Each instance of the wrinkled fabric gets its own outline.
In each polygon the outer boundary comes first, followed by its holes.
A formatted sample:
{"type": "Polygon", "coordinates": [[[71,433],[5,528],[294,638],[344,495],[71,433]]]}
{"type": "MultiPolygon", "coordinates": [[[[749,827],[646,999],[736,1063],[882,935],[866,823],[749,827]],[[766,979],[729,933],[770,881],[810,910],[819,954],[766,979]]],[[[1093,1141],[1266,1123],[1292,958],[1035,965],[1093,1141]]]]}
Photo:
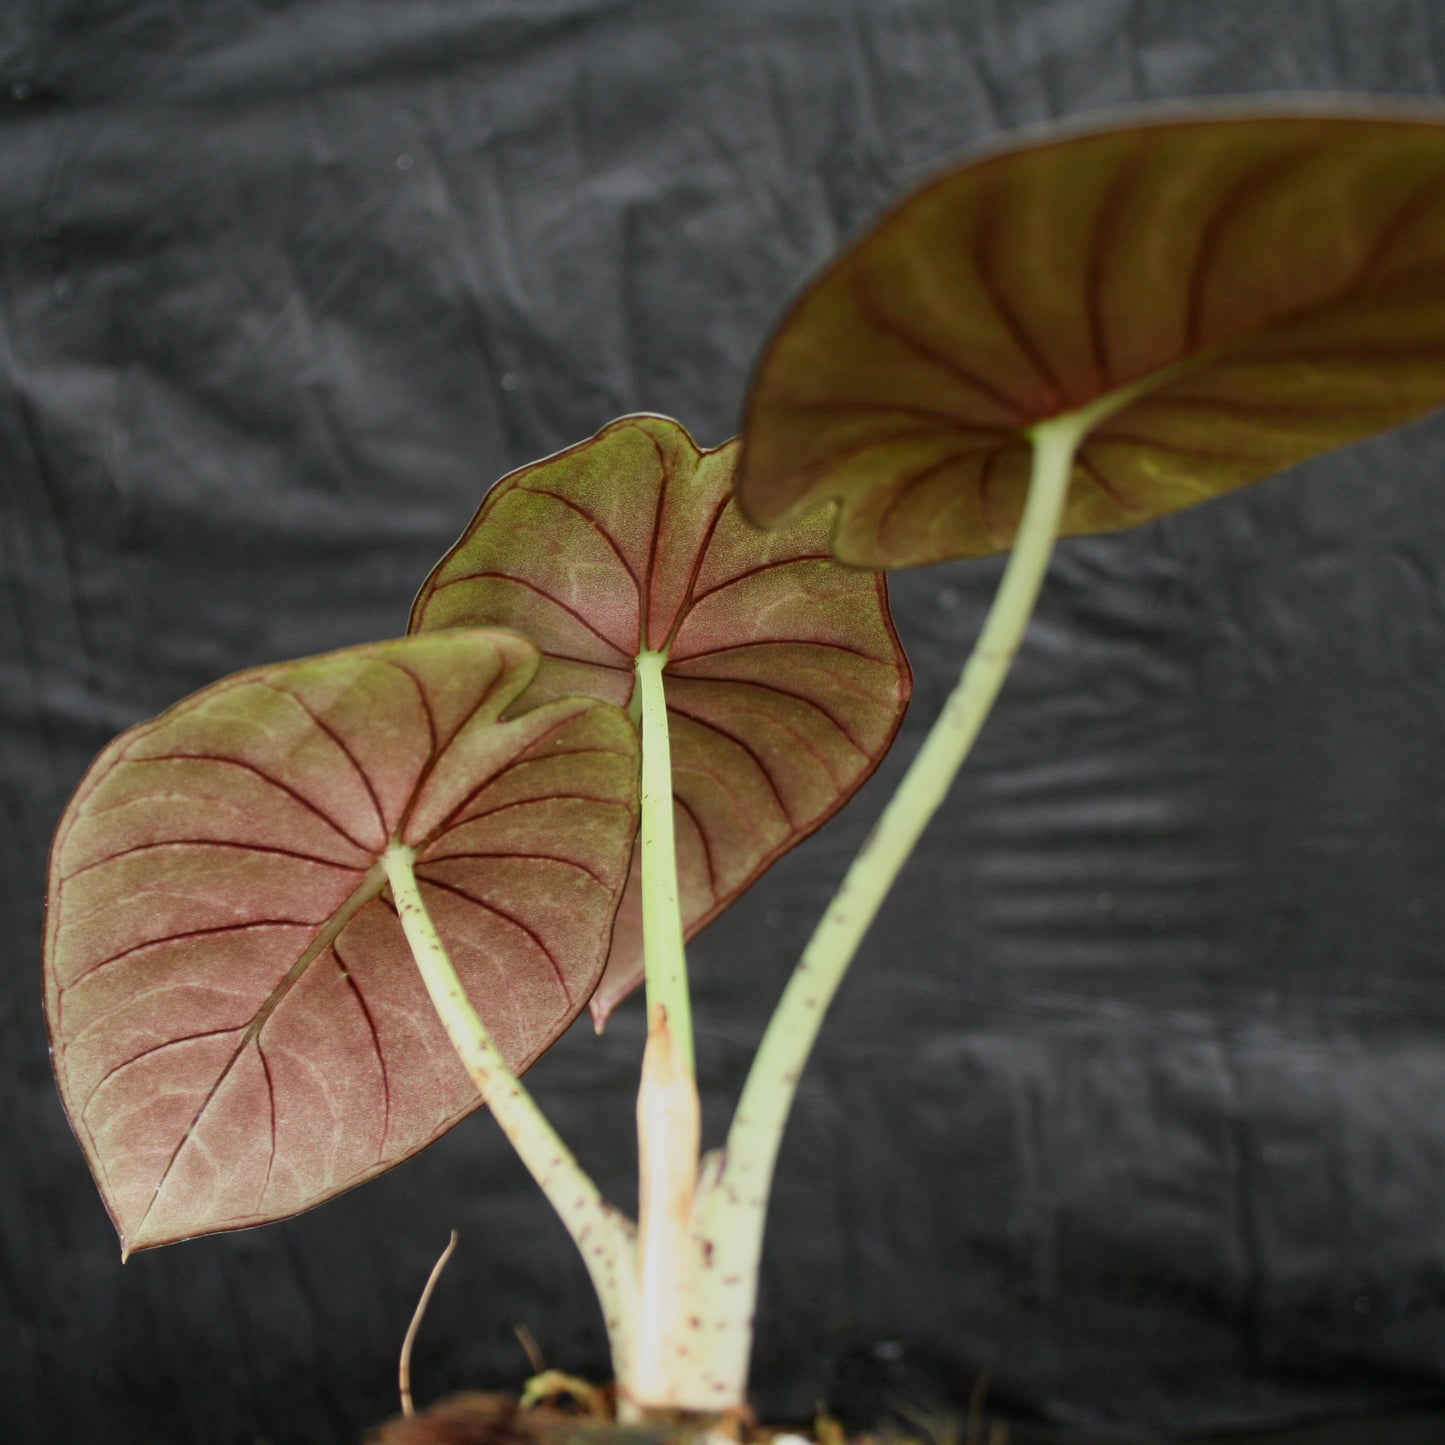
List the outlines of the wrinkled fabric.
{"type": "MultiPolygon", "coordinates": [[[[38,965],[47,838],[88,760],[113,734],[234,669],[402,633],[413,593],[494,479],[635,409],[673,414],[709,446],[733,432],[755,352],[802,277],[910,180],[1003,132],[1129,103],[1229,94],[1359,90],[1438,99],[1445,83],[1445,28],[1427,0],[1259,6],[1250,0],[1014,0],[629,4],[614,0],[363,0],[178,5],[64,1],[0,9],[0,942],[0,1158],[0,1395],[17,1441],[344,1442],[392,1410],[395,1353],[428,1268],[454,1225],[462,1243],[431,1307],[412,1369],[419,1395],[516,1383],[529,1368],[511,1327],[527,1324],[552,1366],[605,1376],[602,1326],[571,1244],[485,1115],[399,1170],[291,1223],[137,1256],[126,1267],[57,1102],[45,1052],[38,965]]],[[[1025,649],[973,761],[872,933],[823,1033],[785,1143],[766,1249],[754,1386],[764,1416],[804,1419],[823,1398],[860,1424],[897,1405],[961,1414],[981,1372],[1003,1413],[1077,1431],[1200,1430],[1445,1403],[1445,507],[1445,428],[1440,417],[1144,530],[1064,544],[1025,649]]],[[[787,968],[948,689],[999,573],[987,562],[900,575],[892,595],[918,683],[904,733],[878,779],[693,946],[699,1067],[715,1143],[787,968]]],[[[598,1039],[579,1027],[530,1076],[538,1096],[611,1198],[633,1206],[632,1108],[643,1026],[634,1003],[598,1039]]]]}

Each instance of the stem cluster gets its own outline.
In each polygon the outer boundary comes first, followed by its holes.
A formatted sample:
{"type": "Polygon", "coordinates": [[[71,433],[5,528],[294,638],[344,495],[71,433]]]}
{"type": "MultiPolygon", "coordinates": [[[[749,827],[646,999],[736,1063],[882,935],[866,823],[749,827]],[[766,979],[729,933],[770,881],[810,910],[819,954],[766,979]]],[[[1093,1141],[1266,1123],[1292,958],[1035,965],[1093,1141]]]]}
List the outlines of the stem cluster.
{"type": "Polygon", "coordinates": [[[1101,402],[1032,427],[1033,473],[1027,502],[1002,583],[956,687],[817,926],[764,1033],[723,1148],[702,1157],[691,1018],[674,848],[672,778],[664,687],[665,654],[644,650],[635,661],[642,734],[641,795],[642,902],[649,1029],[637,1104],[641,1204],[637,1229],[605,1201],[500,1055],[468,999],[428,916],[412,868],[412,851],[397,844],[384,856],[387,875],[417,966],[454,1047],[501,1126],[579,1246],[604,1311],[623,1415],[680,1410],[713,1413],[743,1408],[765,1214],[777,1153],[798,1083],[826,1009],[893,882],[945,796],[993,704],[1027,627],[1057,535],[1077,446],[1092,424],[1126,398],[1119,392],[1101,402]]]}

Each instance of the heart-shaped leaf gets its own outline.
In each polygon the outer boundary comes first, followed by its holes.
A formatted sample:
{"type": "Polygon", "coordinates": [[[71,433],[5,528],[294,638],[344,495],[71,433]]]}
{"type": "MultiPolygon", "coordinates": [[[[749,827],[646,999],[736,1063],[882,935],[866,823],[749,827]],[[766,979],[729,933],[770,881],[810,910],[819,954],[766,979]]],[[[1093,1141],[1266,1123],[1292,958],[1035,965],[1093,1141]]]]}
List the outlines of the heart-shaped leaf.
{"type": "MultiPolygon", "coordinates": [[[[838,566],[828,555],[829,518],[820,515],[775,533],[761,533],[744,520],[731,496],[737,444],[701,452],[682,426],[665,418],[635,415],[610,424],[589,441],[507,476],[491,490],[465,534],[429,577],[412,611],[412,630],[483,624],[513,627],[537,641],[544,658],[524,703],[580,692],[626,706],[634,693],[634,660],[641,650],[665,651],[680,893],[685,931],[690,938],[786,851],[830,817],[870,774],[894,737],[909,695],[910,675],[891,623],[882,576],[838,566]]],[[[619,914],[611,959],[591,1007],[598,1026],[643,977],[636,862],[619,914]]]]}
{"type": "Polygon", "coordinates": [[[1160,121],[1052,140],[990,155],[943,176],[907,198],[825,270],[789,313],[762,360],[749,406],[740,503],[762,525],[784,524],[826,497],[841,501],[834,553],[849,562],[892,568],[1006,549],[1013,539],[1029,477],[1028,425],[1111,396],[1119,404],[1092,428],[1077,454],[1063,533],[1100,531],[1152,518],[1268,475],[1319,452],[1403,422],[1445,401],[1445,122],[1436,116],[1295,113],[1160,121]]]}
{"type": "Polygon", "coordinates": [[[393,840],[415,848],[418,881],[470,996],[512,1067],[523,1069],[556,1039],[586,1003],[601,974],[636,832],[637,735],[624,714],[589,697],[558,700],[503,723],[497,719],[533,679],[538,653],[523,637],[471,629],[370,645],[234,675],[117,738],[95,761],[64,814],[52,854],[46,948],[46,1000],[56,1069],[66,1108],[127,1250],[290,1216],[386,1169],[432,1141],[479,1103],[427,999],[387,892],[380,857],[393,840]]]}

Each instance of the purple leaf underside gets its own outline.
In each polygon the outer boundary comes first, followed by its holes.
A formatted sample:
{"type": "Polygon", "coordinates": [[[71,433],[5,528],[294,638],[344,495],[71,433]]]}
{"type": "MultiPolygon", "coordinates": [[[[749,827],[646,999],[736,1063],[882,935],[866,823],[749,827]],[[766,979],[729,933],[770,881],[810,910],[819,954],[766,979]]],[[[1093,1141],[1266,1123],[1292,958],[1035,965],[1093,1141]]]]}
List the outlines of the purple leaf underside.
{"type": "Polygon", "coordinates": [[[513,1068],[525,1068],[567,1028],[600,980],[636,829],[636,736],[624,715],[592,698],[562,699],[500,722],[536,672],[536,649],[512,634],[467,630],[365,646],[239,674],[207,688],[115,740],[93,764],[63,816],[52,854],[45,964],[47,1010],[61,1095],[127,1251],[290,1216],[391,1167],[435,1139],[479,1103],[435,1016],[402,935],[378,859],[393,840],[415,848],[420,887],[471,997],[513,1068]]]}
{"type": "MultiPolygon", "coordinates": [[[[829,519],[817,516],[767,534],[745,521],[731,497],[738,444],[701,451],[681,426],[662,417],[636,416],[616,421],[585,443],[512,474],[493,487],[464,535],[429,577],[412,612],[412,631],[482,624],[512,627],[537,641],[543,659],[524,704],[572,693],[590,694],[625,708],[632,701],[635,659],[642,649],[665,651],[681,901],[686,935],[691,938],[780,856],[832,815],[870,774],[893,739],[909,695],[911,675],[891,623],[882,576],[838,565],[828,554],[829,519]]],[[[635,861],[604,978],[590,1005],[598,1027],[643,978],[639,879],[635,861]]]]}
{"type": "Polygon", "coordinates": [[[783,525],[825,499],[839,503],[834,553],[860,565],[899,567],[1008,549],[1021,515],[1031,465],[1026,427],[1136,384],[1141,393],[1096,424],[1078,451],[1062,532],[1070,535],[1127,526],[1209,498],[1420,415],[1445,401],[1445,119],[1418,114],[1374,114],[1243,115],[1158,121],[1054,139],[987,156],[942,176],[904,200],[824,271],[789,312],[765,353],[748,407],[740,501],[761,525],[783,525]]]}

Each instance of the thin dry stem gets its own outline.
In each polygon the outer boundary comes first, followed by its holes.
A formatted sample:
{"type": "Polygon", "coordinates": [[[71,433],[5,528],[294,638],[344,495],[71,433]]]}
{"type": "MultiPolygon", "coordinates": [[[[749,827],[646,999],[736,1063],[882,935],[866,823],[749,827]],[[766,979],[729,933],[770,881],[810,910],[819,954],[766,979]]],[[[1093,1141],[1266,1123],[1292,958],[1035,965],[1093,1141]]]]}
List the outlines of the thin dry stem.
{"type": "Polygon", "coordinates": [[[533,1333],[526,1324],[514,1324],[513,1331],[527,1357],[534,1375],[543,1375],[547,1370],[545,1358],[533,1333]]]}
{"type": "Polygon", "coordinates": [[[403,1341],[400,1354],[398,1374],[402,1413],[410,1419],[415,1413],[411,1389],[410,1368],[413,1345],[432,1295],[443,1270],[457,1247],[458,1233],[454,1228],[450,1233],[449,1242],[435,1263],[424,1286],[403,1341]]]}

